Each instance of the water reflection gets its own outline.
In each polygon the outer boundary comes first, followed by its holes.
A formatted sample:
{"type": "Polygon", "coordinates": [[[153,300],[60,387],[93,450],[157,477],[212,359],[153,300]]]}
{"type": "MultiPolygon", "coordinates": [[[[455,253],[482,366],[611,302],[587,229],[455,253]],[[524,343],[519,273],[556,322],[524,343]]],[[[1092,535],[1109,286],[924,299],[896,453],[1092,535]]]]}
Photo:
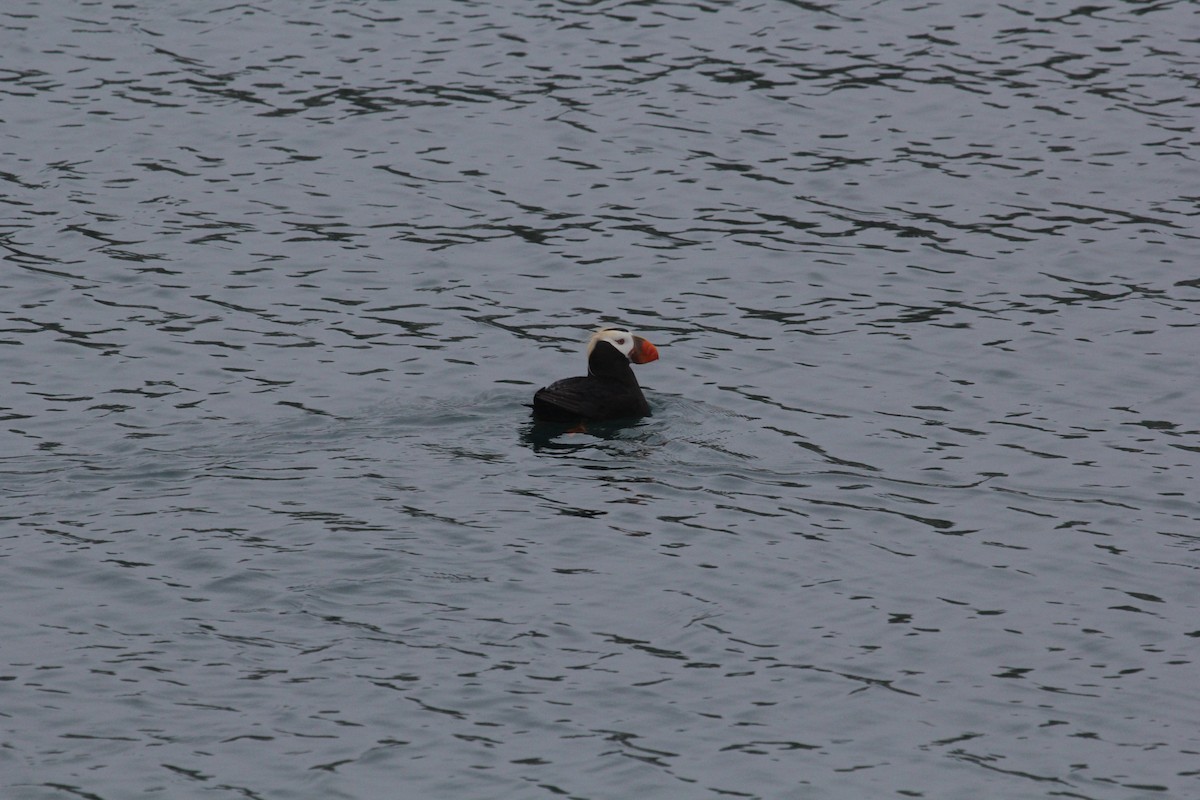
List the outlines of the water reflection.
{"type": "Polygon", "coordinates": [[[634,432],[638,429],[647,427],[646,423],[637,420],[619,421],[592,421],[585,423],[571,423],[537,420],[532,420],[521,427],[521,442],[536,452],[558,450],[575,452],[581,449],[610,442],[627,442],[641,439],[634,432]]]}

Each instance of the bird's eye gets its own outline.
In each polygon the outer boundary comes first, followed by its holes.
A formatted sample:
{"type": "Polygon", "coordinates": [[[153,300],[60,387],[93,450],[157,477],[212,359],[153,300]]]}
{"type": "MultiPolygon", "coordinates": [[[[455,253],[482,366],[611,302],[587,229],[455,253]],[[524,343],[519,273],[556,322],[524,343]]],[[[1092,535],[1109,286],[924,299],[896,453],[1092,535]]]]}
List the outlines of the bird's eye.
{"type": "Polygon", "coordinates": [[[617,344],[623,346],[626,342],[625,338],[623,337],[622,337],[617,340],[617,344]]]}

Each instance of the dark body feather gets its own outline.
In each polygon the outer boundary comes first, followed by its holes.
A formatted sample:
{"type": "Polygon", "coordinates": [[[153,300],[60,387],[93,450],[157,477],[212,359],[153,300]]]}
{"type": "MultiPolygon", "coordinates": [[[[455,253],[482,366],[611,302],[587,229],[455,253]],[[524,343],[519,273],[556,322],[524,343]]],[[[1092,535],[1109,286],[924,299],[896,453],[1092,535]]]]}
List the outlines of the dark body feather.
{"type": "Polygon", "coordinates": [[[650,416],[650,409],[633,372],[627,357],[606,341],[599,341],[588,358],[589,374],[584,377],[573,377],[557,381],[535,393],[533,401],[533,414],[540,419],[569,422],[584,420],[601,420],[650,416]]]}

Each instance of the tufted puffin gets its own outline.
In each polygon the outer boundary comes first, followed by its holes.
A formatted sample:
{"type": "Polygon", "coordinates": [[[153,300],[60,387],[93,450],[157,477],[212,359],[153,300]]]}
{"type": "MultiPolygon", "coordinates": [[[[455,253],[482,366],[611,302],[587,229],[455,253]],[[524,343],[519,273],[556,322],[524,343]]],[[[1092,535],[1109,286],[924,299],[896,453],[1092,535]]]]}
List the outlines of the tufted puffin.
{"type": "Polygon", "coordinates": [[[650,415],[650,409],[629,363],[643,364],[659,359],[657,349],[648,341],[624,329],[600,329],[591,336],[588,345],[588,376],[562,379],[535,392],[533,403],[533,415],[540,419],[566,422],[640,417],[650,415]]]}

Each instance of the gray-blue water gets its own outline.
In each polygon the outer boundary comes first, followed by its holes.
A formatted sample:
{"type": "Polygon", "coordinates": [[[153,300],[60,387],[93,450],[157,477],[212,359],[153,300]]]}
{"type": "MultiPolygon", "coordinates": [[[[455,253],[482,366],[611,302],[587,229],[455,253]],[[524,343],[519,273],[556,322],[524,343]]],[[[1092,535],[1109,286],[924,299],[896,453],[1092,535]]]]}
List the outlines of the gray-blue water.
{"type": "Polygon", "coordinates": [[[1200,30],[1194,2],[744,2],[106,2],[16,0],[0,10],[0,419],[0,797],[27,800],[161,798],[763,798],[1186,798],[1200,796],[1197,353],[1200,349],[1200,30]],[[662,359],[637,368],[655,415],[578,432],[533,425],[526,405],[537,387],[584,370],[583,341],[597,325],[617,323],[651,339],[662,359]]]}

